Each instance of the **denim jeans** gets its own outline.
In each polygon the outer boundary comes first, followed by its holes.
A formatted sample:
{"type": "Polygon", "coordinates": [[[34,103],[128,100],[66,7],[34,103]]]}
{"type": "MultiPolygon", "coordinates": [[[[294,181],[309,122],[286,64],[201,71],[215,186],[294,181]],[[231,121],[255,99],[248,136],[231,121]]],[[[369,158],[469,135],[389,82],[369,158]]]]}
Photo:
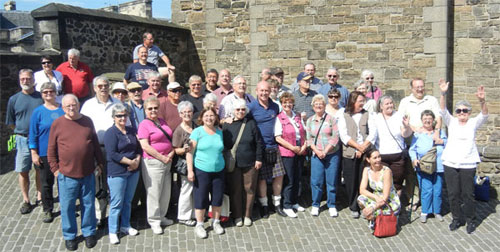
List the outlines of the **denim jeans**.
{"type": "Polygon", "coordinates": [[[22,172],[29,172],[32,166],[31,152],[30,151],[28,143],[28,138],[24,136],[18,135],[16,135],[16,150],[15,171],[19,173],[22,172]]]}
{"type": "Polygon", "coordinates": [[[431,175],[418,171],[417,176],[421,192],[420,191],[421,203],[421,209],[422,213],[429,214],[441,214],[442,196],[442,190],[444,173],[435,173],[431,175]]]}
{"type": "Polygon", "coordinates": [[[324,159],[319,159],[316,155],[312,156],[311,161],[311,181],[312,203],[312,207],[320,207],[321,200],[323,191],[323,186],[326,179],[327,199],[327,204],[328,208],[335,208],[336,198],[336,187],[340,154],[342,152],[338,151],[332,154],[326,155],[324,159]]]}
{"type": "Polygon", "coordinates": [[[95,177],[93,173],[82,178],[72,178],[59,173],[57,178],[61,213],[62,234],[65,240],[72,240],[76,238],[77,234],[76,207],[76,201],[78,198],[80,202],[81,222],[81,228],[83,236],[86,237],[94,235],[96,231],[95,202],[94,204],[95,196],[95,177]]]}
{"type": "Polygon", "coordinates": [[[107,180],[110,192],[110,209],[108,221],[108,228],[109,232],[114,234],[118,233],[119,227],[126,228],[130,227],[131,204],[139,178],[139,172],[135,172],[127,176],[108,176],[107,180]]]}

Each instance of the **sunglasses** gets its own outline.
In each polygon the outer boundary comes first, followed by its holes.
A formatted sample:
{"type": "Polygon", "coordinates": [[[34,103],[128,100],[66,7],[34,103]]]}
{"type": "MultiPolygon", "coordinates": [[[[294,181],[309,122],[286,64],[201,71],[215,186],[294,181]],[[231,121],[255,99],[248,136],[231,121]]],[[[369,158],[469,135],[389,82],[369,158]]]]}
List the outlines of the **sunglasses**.
{"type": "Polygon", "coordinates": [[[118,94],[127,95],[127,92],[125,91],[114,91],[113,94],[118,94]]]}
{"type": "Polygon", "coordinates": [[[327,77],[331,78],[335,78],[339,76],[337,75],[327,75],[327,77]]]}
{"type": "Polygon", "coordinates": [[[173,90],[169,90],[174,93],[178,93],[182,92],[182,89],[171,89],[173,90]]]}
{"type": "Polygon", "coordinates": [[[109,87],[109,85],[98,85],[96,86],[100,89],[108,89],[109,87]]]}
{"type": "Polygon", "coordinates": [[[328,98],[333,99],[333,98],[338,99],[339,97],[340,96],[333,95],[329,95],[328,98]]]}
{"type": "Polygon", "coordinates": [[[158,110],[158,107],[148,107],[147,109],[150,111],[154,110],[158,110]]]}
{"type": "Polygon", "coordinates": [[[114,116],[117,118],[124,118],[128,116],[125,114],[119,114],[114,116]]]}
{"type": "Polygon", "coordinates": [[[367,77],[366,80],[374,80],[374,77],[367,77]]]}
{"type": "Polygon", "coordinates": [[[133,93],[137,92],[141,92],[142,90],[142,88],[137,88],[133,89],[130,89],[129,92],[133,93]]]}
{"type": "Polygon", "coordinates": [[[43,65],[46,64],[50,64],[53,62],[49,61],[45,61],[40,63],[43,65]]]}
{"type": "Polygon", "coordinates": [[[246,111],[246,109],[244,108],[237,108],[234,110],[239,111],[246,111]]]}
{"type": "Polygon", "coordinates": [[[456,114],[459,114],[463,112],[464,113],[468,113],[471,111],[469,109],[465,108],[463,109],[457,109],[455,110],[456,114]]]}
{"type": "Polygon", "coordinates": [[[55,93],[55,91],[53,90],[45,90],[41,92],[44,94],[48,94],[55,93]]]}

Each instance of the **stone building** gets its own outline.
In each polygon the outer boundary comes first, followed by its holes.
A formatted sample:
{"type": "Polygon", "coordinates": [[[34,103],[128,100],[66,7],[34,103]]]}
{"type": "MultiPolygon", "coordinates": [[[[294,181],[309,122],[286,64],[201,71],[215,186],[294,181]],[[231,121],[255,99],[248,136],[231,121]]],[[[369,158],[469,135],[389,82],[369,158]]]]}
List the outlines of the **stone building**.
{"type": "Polygon", "coordinates": [[[500,186],[500,71],[498,65],[500,58],[500,2],[496,0],[338,0],[193,0],[172,0],[172,21],[191,30],[204,69],[213,68],[229,68],[232,73],[244,75],[254,87],[257,82],[261,68],[279,66],[285,70],[285,83],[292,83],[305,63],[312,62],[317,65],[317,76],[324,77],[327,69],[334,66],[340,69],[341,77],[340,83],[351,88],[363,69],[371,69],[375,74],[375,81],[386,93],[390,94],[398,101],[403,97],[410,94],[409,83],[412,78],[419,77],[425,80],[428,93],[439,96],[438,79],[444,78],[452,82],[453,93],[448,100],[449,108],[456,100],[467,99],[473,104],[473,113],[477,113],[479,106],[474,94],[478,85],[485,85],[487,94],[487,101],[491,114],[488,122],[479,132],[477,139],[484,161],[479,167],[480,174],[490,174],[496,187],[500,186]]]}
{"type": "Polygon", "coordinates": [[[33,21],[30,12],[16,10],[16,5],[15,1],[7,1],[4,5],[4,10],[0,10],[0,51],[13,52],[17,53],[33,51],[33,46],[34,42],[33,37],[33,21]]]}
{"type": "Polygon", "coordinates": [[[101,10],[113,12],[127,15],[131,15],[138,16],[146,18],[152,18],[152,0],[136,0],[110,6],[103,8],[101,8],[101,10]]]}

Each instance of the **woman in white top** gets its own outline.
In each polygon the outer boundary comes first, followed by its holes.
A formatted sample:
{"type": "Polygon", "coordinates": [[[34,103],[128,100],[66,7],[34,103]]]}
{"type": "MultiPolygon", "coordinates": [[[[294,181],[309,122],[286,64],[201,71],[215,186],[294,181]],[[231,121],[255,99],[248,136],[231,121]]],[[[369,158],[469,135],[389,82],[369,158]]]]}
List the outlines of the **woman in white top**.
{"type": "Polygon", "coordinates": [[[393,98],[388,95],[384,95],[379,100],[377,108],[378,113],[374,117],[376,147],[379,151],[384,165],[388,167],[392,170],[394,185],[399,196],[401,196],[402,186],[404,180],[405,174],[406,148],[404,138],[408,137],[412,134],[412,130],[409,125],[409,118],[401,113],[397,112],[394,108],[393,98]]]}
{"type": "Polygon", "coordinates": [[[365,103],[363,107],[364,109],[370,113],[375,113],[377,108],[377,104],[376,100],[372,99],[367,97],[368,89],[367,85],[365,81],[361,79],[362,80],[358,80],[354,85],[354,91],[358,91],[362,93],[366,97],[365,99],[365,103]]]}
{"type": "Polygon", "coordinates": [[[460,101],[456,103],[455,108],[456,117],[452,117],[446,108],[446,101],[445,97],[448,90],[449,83],[440,78],[439,84],[441,92],[440,103],[442,120],[448,128],[448,142],[442,154],[442,159],[444,167],[444,172],[447,188],[449,198],[450,208],[453,220],[449,227],[451,231],[457,230],[463,224],[463,216],[467,223],[467,233],[472,233],[475,229],[477,225],[474,220],[475,213],[474,204],[474,183],[473,181],[476,170],[477,164],[481,161],[477,149],[475,142],[476,132],[479,127],[488,120],[488,109],[485,102],[485,92],[483,86],[479,86],[476,93],[481,107],[481,112],[476,116],[470,119],[471,111],[471,106],[469,102],[465,101],[460,101]]]}
{"type": "Polygon", "coordinates": [[[63,90],[62,86],[63,78],[62,74],[59,71],[53,70],[53,63],[50,56],[42,56],[41,61],[42,66],[42,70],[34,73],[35,87],[36,91],[40,92],[40,88],[43,83],[50,82],[55,84],[56,90],[56,102],[61,103],[63,95],[63,90]]]}
{"type": "Polygon", "coordinates": [[[329,114],[339,120],[339,117],[343,116],[344,110],[344,108],[340,107],[339,102],[341,98],[341,93],[338,89],[334,88],[329,91],[327,95],[328,99],[328,103],[326,106],[325,111],[328,115],[329,114]]]}

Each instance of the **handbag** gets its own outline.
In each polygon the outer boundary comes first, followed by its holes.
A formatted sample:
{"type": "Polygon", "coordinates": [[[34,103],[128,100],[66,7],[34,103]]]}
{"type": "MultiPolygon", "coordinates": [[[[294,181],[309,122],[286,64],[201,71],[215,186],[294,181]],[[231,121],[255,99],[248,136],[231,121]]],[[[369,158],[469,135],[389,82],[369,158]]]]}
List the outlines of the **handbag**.
{"type": "Polygon", "coordinates": [[[421,171],[427,174],[431,175],[436,172],[436,166],[437,150],[436,146],[433,146],[428,152],[421,157],[419,166],[420,170],[421,171]]]}
{"type": "Polygon", "coordinates": [[[247,119],[245,117],[240,128],[238,135],[234,144],[231,150],[225,150],[223,153],[225,164],[226,172],[233,172],[236,165],[236,151],[238,147],[240,140],[246,124],[247,119]]]}
{"type": "Polygon", "coordinates": [[[174,166],[175,172],[176,172],[181,175],[186,176],[187,176],[188,172],[187,171],[187,162],[185,158],[185,156],[177,156],[177,159],[174,166]]]}
{"type": "Polygon", "coordinates": [[[386,120],[384,116],[382,114],[382,116],[384,119],[384,121],[391,136],[397,144],[400,149],[402,150],[401,155],[403,159],[408,159],[409,157],[409,153],[407,148],[403,148],[397,140],[392,133],[386,120]]]}
{"type": "Polygon", "coordinates": [[[481,201],[488,202],[490,198],[490,178],[487,176],[482,177],[477,175],[474,179],[475,193],[475,199],[481,201]]]}
{"type": "Polygon", "coordinates": [[[388,237],[396,235],[397,231],[397,218],[394,213],[392,209],[389,205],[385,204],[390,210],[391,211],[390,215],[385,215],[382,213],[376,217],[374,230],[373,235],[380,238],[384,237],[388,237]]]}
{"type": "MultiPolygon", "coordinates": [[[[314,145],[316,146],[318,139],[318,137],[320,133],[320,131],[326,118],[326,111],[322,117],[322,119],[319,127],[315,138],[314,145]]],[[[309,151],[312,153],[308,153],[308,156],[310,156],[314,155],[314,152],[309,147],[309,151]]]]}

